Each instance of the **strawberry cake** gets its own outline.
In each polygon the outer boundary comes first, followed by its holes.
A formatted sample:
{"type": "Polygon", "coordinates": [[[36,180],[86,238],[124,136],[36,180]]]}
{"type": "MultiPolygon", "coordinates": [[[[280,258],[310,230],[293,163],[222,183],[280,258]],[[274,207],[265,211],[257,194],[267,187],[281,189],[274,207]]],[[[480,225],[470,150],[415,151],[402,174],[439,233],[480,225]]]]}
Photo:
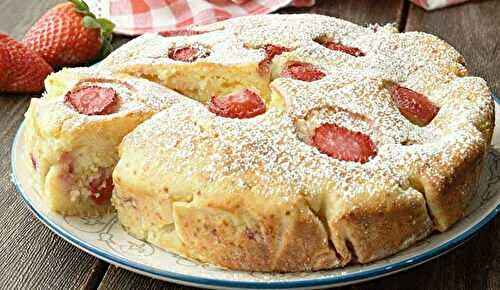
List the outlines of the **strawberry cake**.
{"type": "Polygon", "coordinates": [[[494,105],[489,88],[483,79],[469,76],[461,55],[449,45],[434,36],[419,32],[399,33],[391,26],[360,26],[332,17],[301,14],[244,17],[181,31],[143,35],[124,45],[98,65],[96,74],[111,71],[105,79],[116,81],[105,85],[83,80],[71,70],[56,74],[47,80],[47,96],[33,102],[28,112],[28,141],[35,171],[53,208],[64,214],[100,213],[92,185],[97,177],[108,198],[108,188],[113,188],[111,202],[123,226],[131,235],[183,256],[235,270],[275,272],[308,271],[342,267],[351,263],[367,263],[398,252],[436,231],[445,231],[462,217],[475,191],[494,126],[494,105]],[[126,95],[125,91],[109,90],[124,82],[132,84],[119,88],[141,87],[128,95],[144,108],[133,121],[128,121],[136,114],[115,104],[116,96],[126,95]],[[71,129],[82,133],[62,133],[71,129]],[[82,92],[82,88],[101,88],[82,92]]]}
{"type": "Polygon", "coordinates": [[[42,98],[32,100],[26,115],[25,141],[36,187],[43,195],[51,209],[64,215],[94,216],[112,211],[110,199],[113,190],[112,171],[118,159],[117,147],[125,135],[154,114],[177,102],[188,102],[189,100],[173,91],[143,79],[126,76],[113,75],[108,72],[85,68],[65,69],[48,77],[45,81],[46,93],[42,98]]]}

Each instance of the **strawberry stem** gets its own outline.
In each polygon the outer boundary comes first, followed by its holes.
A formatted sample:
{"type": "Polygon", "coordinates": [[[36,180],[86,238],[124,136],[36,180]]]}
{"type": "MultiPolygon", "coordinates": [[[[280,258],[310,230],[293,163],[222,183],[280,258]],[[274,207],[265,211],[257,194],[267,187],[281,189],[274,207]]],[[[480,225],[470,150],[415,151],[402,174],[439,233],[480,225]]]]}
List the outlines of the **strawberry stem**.
{"type": "Polygon", "coordinates": [[[90,12],[89,6],[82,0],[69,0],[69,2],[73,3],[75,7],[75,11],[86,16],[88,16],[87,15],[95,18],[95,16],[94,14],[90,12]]]}
{"type": "Polygon", "coordinates": [[[91,29],[99,29],[101,42],[101,49],[97,58],[97,59],[101,59],[105,57],[113,51],[112,43],[113,37],[113,31],[115,24],[109,20],[104,18],[96,18],[95,14],[91,13],[89,6],[82,0],[68,0],[75,5],[75,11],[83,15],[82,24],[85,27],[91,29]]]}

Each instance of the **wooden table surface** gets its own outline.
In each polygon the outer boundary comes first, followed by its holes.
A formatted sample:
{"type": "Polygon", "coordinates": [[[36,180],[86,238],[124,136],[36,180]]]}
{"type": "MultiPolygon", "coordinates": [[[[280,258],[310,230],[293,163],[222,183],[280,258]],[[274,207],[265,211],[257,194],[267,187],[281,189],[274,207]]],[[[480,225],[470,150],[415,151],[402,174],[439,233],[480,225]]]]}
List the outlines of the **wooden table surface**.
{"type": "MultiPolygon", "coordinates": [[[[185,289],[189,288],[144,277],[108,264],[74,247],[54,234],[33,216],[24,204],[10,180],[11,169],[10,152],[13,138],[27,108],[29,99],[38,95],[0,95],[0,289],[185,289]]],[[[477,1],[433,12],[426,12],[420,8],[403,0],[376,1],[372,0],[317,0],[317,6],[305,9],[285,8],[281,13],[308,12],[336,16],[363,25],[370,23],[396,23],[401,31],[423,31],[435,34],[453,45],[465,56],[471,73],[485,78],[493,90],[500,93],[500,1],[477,1]]],[[[433,261],[404,272],[369,282],[346,287],[343,289],[500,289],[500,218],[497,217],[475,237],[459,248],[433,261]]],[[[21,39],[26,30],[49,8],[61,0],[0,0],[0,31],[7,32],[17,39],[21,39]]],[[[128,39],[121,37],[117,41],[122,43],[128,39]]]]}

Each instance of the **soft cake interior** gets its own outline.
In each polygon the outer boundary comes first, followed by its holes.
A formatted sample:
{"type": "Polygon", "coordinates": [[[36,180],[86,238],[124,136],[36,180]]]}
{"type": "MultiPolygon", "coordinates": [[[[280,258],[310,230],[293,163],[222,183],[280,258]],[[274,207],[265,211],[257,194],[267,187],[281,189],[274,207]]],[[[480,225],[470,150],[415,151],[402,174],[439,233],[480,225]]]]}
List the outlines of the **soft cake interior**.
{"type": "Polygon", "coordinates": [[[259,72],[258,65],[254,63],[241,65],[223,65],[199,62],[185,65],[179,65],[171,64],[167,65],[133,66],[123,71],[139,77],[143,77],[172,89],[201,102],[206,103],[213,96],[223,96],[245,88],[255,90],[267,102],[270,97],[269,81],[270,83],[270,74],[259,72]]]}

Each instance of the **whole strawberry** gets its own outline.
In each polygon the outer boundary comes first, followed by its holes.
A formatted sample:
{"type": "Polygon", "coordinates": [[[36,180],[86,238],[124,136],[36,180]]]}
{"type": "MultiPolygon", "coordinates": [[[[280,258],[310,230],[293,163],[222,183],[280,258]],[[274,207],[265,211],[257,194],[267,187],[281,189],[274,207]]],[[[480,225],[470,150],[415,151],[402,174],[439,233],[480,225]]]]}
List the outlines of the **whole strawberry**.
{"type": "Polygon", "coordinates": [[[81,0],[72,0],[69,2],[63,3],[54,7],[41,17],[27,33],[22,41],[26,46],[39,54],[51,65],[55,68],[85,64],[97,59],[99,57],[104,57],[112,51],[111,43],[114,24],[108,20],[103,18],[96,18],[89,10],[89,8],[85,2],[81,0]]]}
{"type": "Polygon", "coordinates": [[[16,93],[25,92],[41,92],[44,86],[43,82],[47,75],[51,73],[52,69],[49,64],[46,63],[43,58],[36,53],[32,51],[22,44],[11,38],[6,34],[0,32],[0,92],[12,92],[16,93]]]}

